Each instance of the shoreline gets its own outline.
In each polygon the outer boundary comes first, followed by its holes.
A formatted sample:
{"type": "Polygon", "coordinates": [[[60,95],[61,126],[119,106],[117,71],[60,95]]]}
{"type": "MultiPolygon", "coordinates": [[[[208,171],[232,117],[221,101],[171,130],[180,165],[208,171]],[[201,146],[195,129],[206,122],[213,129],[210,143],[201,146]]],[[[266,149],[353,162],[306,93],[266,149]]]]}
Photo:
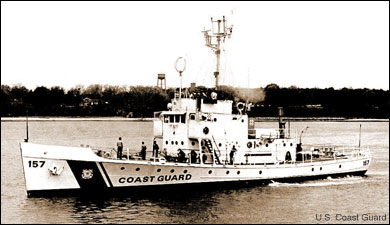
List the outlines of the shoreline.
{"type": "MultiPolygon", "coordinates": [[[[29,117],[27,121],[117,121],[140,122],[152,122],[157,118],[135,118],[113,117],[29,117]]],[[[287,121],[296,122],[389,122],[389,119],[362,118],[350,119],[339,117],[283,117],[284,121],[289,122],[287,121]]],[[[1,122],[26,122],[26,117],[1,117],[1,122]]],[[[279,117],[254,117],[256,122],[275,122],[279,121],[279,117]]]]}

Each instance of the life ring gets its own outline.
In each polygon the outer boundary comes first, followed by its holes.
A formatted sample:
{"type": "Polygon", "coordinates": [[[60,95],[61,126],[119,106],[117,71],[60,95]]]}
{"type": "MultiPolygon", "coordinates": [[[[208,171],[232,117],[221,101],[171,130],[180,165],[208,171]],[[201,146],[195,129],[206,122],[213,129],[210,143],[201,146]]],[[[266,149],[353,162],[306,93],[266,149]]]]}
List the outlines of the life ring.
{"type": "Polygon", "coordinates": [[[238,111],[241,116],[242,114],[243,109],[244,111],[245,104],[241,102],[238,102],[236,105],[238,111]]]}
{"type": "Polygon", "coordinates": [[[207,135],[209,133],[209,129],[210,128],[206,127],[203,129],[203,133],[207,135]]]}
{"type": "Polygon", "coordinates": [[[247,145],[248,148],[251,148],[252,146],[252,142],[248,142],[247,145]]]}

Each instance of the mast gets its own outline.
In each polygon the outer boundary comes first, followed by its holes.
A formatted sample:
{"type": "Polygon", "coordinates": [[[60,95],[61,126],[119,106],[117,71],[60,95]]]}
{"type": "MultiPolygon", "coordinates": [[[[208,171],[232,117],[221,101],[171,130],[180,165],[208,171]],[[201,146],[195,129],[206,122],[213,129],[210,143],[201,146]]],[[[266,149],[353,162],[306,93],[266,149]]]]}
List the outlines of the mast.
{"type": "Polygon", "coordinates": [[[210,48],[215,52],[217,59],[216,67],[216,71],[214,73],[215,79],[215,85],[216,89],[217,89],[219,85],[218,80],[220,69],[219,71],[220,65],[220,57],[221,41],[223,41],[224,42],[226,37],[230,38],[232,31],[232,25],[229,27],[226,26],[227,21],[223,15],[223,19],[213,20],[212,16],[211,19],[211,30],[203,30],[204,36],[205,36],[206,46],[210,48]],[[214,25],[216,25],[218,30],[214,30],[214,25]]]}

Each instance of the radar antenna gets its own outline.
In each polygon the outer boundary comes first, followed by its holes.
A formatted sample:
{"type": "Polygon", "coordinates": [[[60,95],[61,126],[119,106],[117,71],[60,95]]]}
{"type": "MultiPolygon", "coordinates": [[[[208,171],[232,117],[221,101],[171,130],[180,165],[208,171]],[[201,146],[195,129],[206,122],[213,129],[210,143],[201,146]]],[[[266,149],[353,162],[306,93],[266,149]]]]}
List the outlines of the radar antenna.
{"type": "Polygon", "coordinates": [[[217,90],[218,86],[218,80],[220,63],[220,59],[221,39],[224,43],[226,37],[230,38],[231,36],[233,24],[229,27],[227,27],[227,21],[223,15],[223,19],[213,20],[212,16],[211,19],[212,26],[211,30],[203,30],[204,35],[206,43],[206,46],[210,48],[215,52],[217,59],[216,70],[214,74],[216,80],[216,84],[215,86],[217,90]],[[217,26],[217,29],[214,29],[214,26],[217,26]]]}

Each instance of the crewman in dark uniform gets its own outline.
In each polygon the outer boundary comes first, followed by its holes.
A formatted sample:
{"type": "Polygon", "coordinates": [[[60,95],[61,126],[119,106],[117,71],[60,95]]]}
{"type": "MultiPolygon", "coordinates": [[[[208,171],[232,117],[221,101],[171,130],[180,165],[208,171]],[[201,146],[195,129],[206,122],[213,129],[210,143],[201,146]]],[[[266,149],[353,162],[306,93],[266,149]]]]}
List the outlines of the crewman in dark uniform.
{"type": "Polygon", "coordinates": [[[233,165],[234,160],[234,156],[237,150],[236,149],[234,144],[233,147],[230,153],[230,164],[233,165]]]}
{"type": "Polygon", "coordinates": [[[153,147],[153,151],[152,156],[157,157],[158,157],[159,146],[158,145],[156,141],[154,141],[153,147]]]}
{"type": "Polygon", "coordinates": [[[181,162],[185,162],[186,160],[185,153],[180,149],[178,149],[178,161],[181,162]]]}
{"type": "Polygon", "coordinates": [[[197,159],[197,153],[193,150],[192,149],[190,154],[191,158],[191,163],[196,163],[197,159]]]}
{"type": "Polygon", "coordinates": [[[145,144],[144,143],[143,141],[142,144],[142,145],[140,154],[142,158],[142,160],[146,160],[146,150],[147,148],[145,144]]]}
{"type": "Polygon", "coordinates": [[[122,159],[123,144],[121,140],[122,140],[120,136],[119,139],[119,141],[117,143],[117,159],[122,159]]]}

